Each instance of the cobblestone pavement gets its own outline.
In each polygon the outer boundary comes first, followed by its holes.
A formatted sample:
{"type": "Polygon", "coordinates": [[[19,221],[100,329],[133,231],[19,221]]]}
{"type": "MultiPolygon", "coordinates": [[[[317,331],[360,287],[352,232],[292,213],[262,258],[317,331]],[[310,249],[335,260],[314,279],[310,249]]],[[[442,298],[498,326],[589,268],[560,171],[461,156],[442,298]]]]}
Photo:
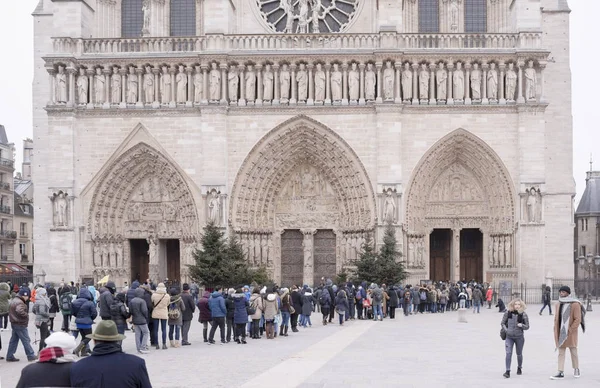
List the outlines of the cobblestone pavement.
{"type": "MultiPolygon", "coordinates": [[[[600,386],[600,360],[597,355],[597,347],[600,342],[600,310],[588,313],[586,319],[588,330],[579,336],[579,353],[582,378],[573,379],[569,355],[566,364],[566,381],[550,381],[549,376],[557,372],[557,360],[552,333],[553,317],[538,314],[540,306],[528,306],[531,328],[526,334],[523,375],[516,376],[516,357],[513,355],[513,376],[508,380],[501,377],[504,370],[504,345],[499,336],[499,322],[502,316],[495,310],[483,309],[480,314],[467,313],[468,323],[458,323],[457,312],[431,315],[426,314],[404,317],[401,308],[397,310],[396,319],[381,322],[365,321],[352,321],[341,327],[335,325],[321,326],[319,316],[313,313],[313,327],[291,334],[287,338],[248,340],[248,344],[204,345],[200,323],[194,320],[190,334],[191,346],[165,350],[152,350],[150,354],[144,356],[153,386],[162,388],[189,387],[278,387],[326,388],[333,387],[415,387],[419,386],[452,387],[480,384],[490,387],[549,387],[561,385],[571,387],[589,387],[600,386]]],[[[22,368],[27,364],[23,349],[20,345],[16,355],[21,361],[17,363],[0,362],[0,388],[15,387],[22,368]]],[[[133,332],[127,332],[123,347],[126,352],[135,353],[133,332]]],[[[1,355],[5,357],[11,332],[1,332],[3,343],[1,355]]],[[[29,331],[32,338],[35,329],[32,323],[29,331]]],[[[58,318],[55,327],[60,324],[58,318]]]]}

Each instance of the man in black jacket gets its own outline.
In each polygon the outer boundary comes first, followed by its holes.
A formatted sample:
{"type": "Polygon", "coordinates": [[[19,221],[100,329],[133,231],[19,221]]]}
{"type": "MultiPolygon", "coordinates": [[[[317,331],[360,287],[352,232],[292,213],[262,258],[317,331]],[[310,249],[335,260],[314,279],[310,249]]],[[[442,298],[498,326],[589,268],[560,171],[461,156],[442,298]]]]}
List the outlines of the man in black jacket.
{"type": "Polygon", "coordinates": [[[144,296],[144,290],[138,287],[135,291],[135,296],[129,303],[129,309],[134,327],[135,333],[135,339],[137,351],[142,354],[148,353],[148,339],[150,335],[147,323],[148,323],[150,317],[144,296]]]}
{"type": "Polygon", "coordinates": [[[297,326],[298,324],[298,317],[302,310],[302,296],[299,291],[297,285],[293,285],[291,294],[292,304],[295,310],[294,314],[291,314],[291,324],[293,332],[298,332],[297,326]]]}
{"type": "Polygon", "coordinates": [[[116,290],[116,284],[112,281],[108,281],[106,284],[105,289],[101,292],[99,304],[100,310],[100,316],[102,320],[110,320],[111,318],[110,307],[113,303],[114,297],[116,290]]]}
{"type": "Polygon", "coordinates": [[[195,306],[194,299],[190,292],[190,287],[188,283],[184,283],[182,287],[183,291],[181,294],[182,301],[185,307],[182,313],[182,346],[191,345],[188,341],[188,335],[195,310],[195,306]]]}

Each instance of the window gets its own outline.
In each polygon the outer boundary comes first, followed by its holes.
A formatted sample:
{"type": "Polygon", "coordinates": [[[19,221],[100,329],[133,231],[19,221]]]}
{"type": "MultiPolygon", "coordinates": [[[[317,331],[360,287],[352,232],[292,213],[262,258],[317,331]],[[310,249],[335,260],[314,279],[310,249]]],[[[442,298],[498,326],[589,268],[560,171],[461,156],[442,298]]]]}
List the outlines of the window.
{"type": "Polygon", "coordinates": [[[585,220],[581,219],[581,231],[584,231],[584,221],[585,220]]]}
{"type": "Polygon", "coordinates": [[[142,0],[122,0],[122,18],[121,22],[122,26],[122,37],[139,37],[142,35],[143,21],[142,4],[142,0]]]}
{"type": "Polygon", "coordinates": [[[19,246],[19,251],[21,255],[27,254],[26,244],[24,243],[20,243],[19,246]]]}
{"type": "Polygon", "coordinates": [[[581,247],[580,246],[581,256],[585,257],[586,255],[586,247],[587,246],[583,245],[581,247]]]}
{"type": "Polygon", "coordinates": [[[435,33],[439,32],[439,0],[419,0],[418,6],[419,28],[419,32],[426,33],[435,33]]]}
{"type": "Polygon", "coordinates": [[[464,8],[465,12],[465,33],[485,33],[487,30],[487,0],[465,0],[464,8]]]}
{"type": "Polygon", "coordinates": [[[27,236],[27,224],[25,223],[20,223],[20,235],[23,236],[27,236]]]}
{"type": "Polygon", "coordinates": [[[30,214],[29,207],[29,205],[25,204],[23,205],[21,205],[22,210],[24,214],[30,214]]]}
{"type": "Polygon", "coordinates": [[[171,0],[170,11],[170,29],[171,27],[170,36],[192,36],[196,35],[196,0],[171,0]]]}
{"type": "Polygon", "coordinates": [[[588,228],[588,219],[585,219],[585,229],[587,232],[588,228]]]}

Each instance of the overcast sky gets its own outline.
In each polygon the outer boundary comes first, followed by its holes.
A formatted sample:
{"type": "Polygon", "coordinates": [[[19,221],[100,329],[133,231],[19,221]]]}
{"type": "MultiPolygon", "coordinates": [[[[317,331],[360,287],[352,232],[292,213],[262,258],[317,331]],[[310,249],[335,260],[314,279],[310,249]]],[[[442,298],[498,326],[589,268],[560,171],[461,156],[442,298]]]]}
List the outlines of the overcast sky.
{"type": "MultiPolygon", "coordinates": [[[[600,79],[597,73],[599,60],[597,34],[592,32],[597,31],[598,16],[600,12],[600,0],[568,0],[572,10],[571,17],[571,66],[573,78],[574,152],[574,175],[577,185],[577,201],[585,189],[585,172],[589,170],[589,154],[595,151],[595,168],[600,169],[600,109],[596,100],[600,85],[600,79]]],[[[17,171],[21,171],[22,147],[22,139],[32,136],[31,84],[33,76],[33,19],[31,15],[39,0],[20,0],[16,1],[0,0],[0,52],[2,56],[0,63],[0,123],[6,126],[9,141],[14,142],[17,148],[17,171]]]]}

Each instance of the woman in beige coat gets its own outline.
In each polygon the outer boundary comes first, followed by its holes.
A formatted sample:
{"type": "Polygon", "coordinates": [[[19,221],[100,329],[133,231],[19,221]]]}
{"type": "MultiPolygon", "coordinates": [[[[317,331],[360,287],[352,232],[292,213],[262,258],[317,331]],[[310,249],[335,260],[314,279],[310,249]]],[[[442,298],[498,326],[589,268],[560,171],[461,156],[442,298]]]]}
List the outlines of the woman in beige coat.
{"type": "Polygon", "coordinates": [[[160,323],[162,334],[162,348],[167,349],[166,341],[167,335],[166,329],[168,317],[168,307],[170,303],[170,296],[167,294],[165,285],[163,283],[159,283],[156,290],[151,297],[153,308],[152,315],[154,336],[157,340],[156,349],[160,349],[160,346],[158,342],[158,327],[160,323]]]}
{"type": "Polygon", "coordinates": [[[251,335],[251,339],[258,339],[260,338],[259,334],[260,320],[262,316],[264,309],[264,303],[259,291],[258,287],[254,288],[254,289],[249,301],[250,307],[255,309],[255,313],[251,315],[252,322],[251,335]]]}

